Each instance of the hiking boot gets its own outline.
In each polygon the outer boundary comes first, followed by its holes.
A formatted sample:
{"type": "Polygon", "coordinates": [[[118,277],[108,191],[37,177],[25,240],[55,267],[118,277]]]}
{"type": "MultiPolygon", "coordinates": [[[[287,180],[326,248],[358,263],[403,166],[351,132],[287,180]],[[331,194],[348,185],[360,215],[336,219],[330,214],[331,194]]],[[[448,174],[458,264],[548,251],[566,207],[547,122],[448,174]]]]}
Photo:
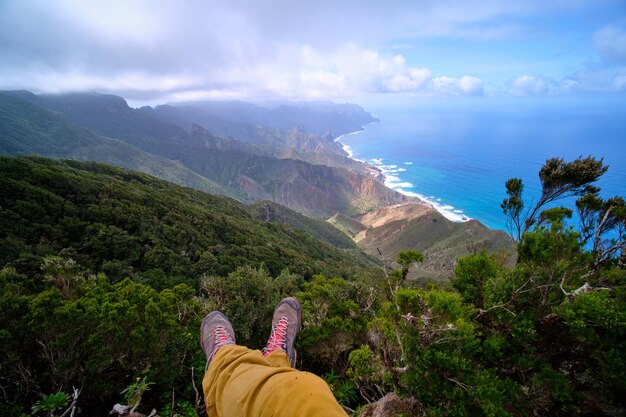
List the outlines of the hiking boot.
{"type": "Polygon", "coordinates": [[[288,297],[279,302],[274,312],[272,323],[272,330],[266,345],[263,349],[263,355],[266,356],[277,350],[282,350],[287,354],[291,366],[295,368],[296,362],[296,352],[293,346],[297,332],[301,329],[301,308],[299,303],[294,297],[288,297]]]}
{"type": "Polygon", "coordinates": [[[206,368],[208,368],[210,362],[219,348],[225,345],[235,345],[235,334],[232,326],[227,317],[219,311],[213,311],[204,318],[200,328],[200,344],[203,351],[207,357],[207,363],[206,368]]]}

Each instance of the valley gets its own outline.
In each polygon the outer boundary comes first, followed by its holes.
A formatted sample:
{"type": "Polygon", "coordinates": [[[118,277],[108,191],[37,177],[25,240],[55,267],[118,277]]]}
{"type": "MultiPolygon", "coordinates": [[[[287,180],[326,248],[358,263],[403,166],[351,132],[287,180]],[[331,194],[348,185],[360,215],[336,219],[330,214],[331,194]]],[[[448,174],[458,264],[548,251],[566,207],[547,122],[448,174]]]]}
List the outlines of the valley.
{"type": "Polygon", "coordinates": [[[441,216],[431,205],[385,187],[383,173],[373,165],[350,159],[336,138],[377,120],[357,105],[320,102],[281,104],[271,108],[244,102],[214,102],[180,103],[133,109],[121,97],[94,93],[78,93],[58,95],[36,95],[26,91],[12,91],[0,93],[0,106],[3,115],[0,142],[0,155],[36,155],[53,158],[102,162],[137,170],[165,180],[214,194],[227,196],[247,204],[270,201],[336,227],[368,254],[391,264],[400,251],[410,249],[422,250],[427,256],[421,270],[413,272],[431,279],[448,280],[456,258],[476,247],[512,254],[513,243],[503,232],[490,230],[476,221],[454,223],[441,216]]]}

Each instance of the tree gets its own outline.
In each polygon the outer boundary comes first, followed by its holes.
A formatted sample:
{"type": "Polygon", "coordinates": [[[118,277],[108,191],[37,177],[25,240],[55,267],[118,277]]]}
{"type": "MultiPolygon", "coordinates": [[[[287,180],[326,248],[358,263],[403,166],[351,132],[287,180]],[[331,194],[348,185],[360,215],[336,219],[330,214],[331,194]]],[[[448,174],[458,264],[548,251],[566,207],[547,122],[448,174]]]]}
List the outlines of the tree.
{"type": "Polygon", "coordinates": [[[408,251],[403,251],[398,254],[397,261],[402,267],[402,275],[404,281],[409,271],[409,267],[416,263],[423,262],[424,258],[423,254],[419,251],[415,250],[406,250],[408,251]]]}
{"type": "Polygon", "coordinates": [[[402,267],[398,270],[394,270],[389,273],[385,270],[384,272],[387,279],[388,288],[392,299],[397,292],[406,280],[410,267],[417,263],[423,262],[424,256],[419,250],[407,250],[399,252],[396,261],[402,267]]]}
{"type": "Polygon", "coordinates": [[[614,197],[604,200],[595,193],[590,193],[580,198],[576,201],[576,205],[581,224],[581,234],[584,242],[591,242],[593,247],[592,252],[594,255],[594,268],[597,272],[599,266],[622,252],[626,244],[626,203],[622,197],[614,197]]]}
{"type": "Polygon", "coordinates": [[[507,217],[508,226],[512,237],[518,241],[521,239],[522,223],[521,217],[524,204],[522,198],[523,184],[521,179],[517,178],[510,178],[505,184],[506,190],[509,197],[503,200],[501,207],[507,217]]]}
{"type": "Polygon", "coordinates": [[[540,170],[539,174],[542,190],[541,195],[536,204],[523,215],[523,209],[525,205],[522,196],[524,186],[522,180],[518,178],[509,179],[505,184],[508,196],[503,200],[501,207],[508,220],[509,225],[512,229],[512,237],[518,242],[522,239],[523,235],[542,223],[541,211],[547,205],[560,199],[573,196],[581,196],[598,193],[599,189],[591,184],[598,180],[609,168],[604,164],[602,159],[598,160],[590,156],[586,158],[580,157],[571,162],[567,162],[560,158],[551,158],[546,161],[540,170]]]}
{"type": "Polygon", "coordinates": [[[479,308],[482,308],[484,304],[484,287],[489,281],[494,279],[499,274],[501,267],[493,256],[488,255],[486,251],[483,251],[479,254],[471,254],[457,260],[457,265],[454,270],[455,276],[451,281],[453,287],[459,291],[465,302],[470,303],[479,308]]]}

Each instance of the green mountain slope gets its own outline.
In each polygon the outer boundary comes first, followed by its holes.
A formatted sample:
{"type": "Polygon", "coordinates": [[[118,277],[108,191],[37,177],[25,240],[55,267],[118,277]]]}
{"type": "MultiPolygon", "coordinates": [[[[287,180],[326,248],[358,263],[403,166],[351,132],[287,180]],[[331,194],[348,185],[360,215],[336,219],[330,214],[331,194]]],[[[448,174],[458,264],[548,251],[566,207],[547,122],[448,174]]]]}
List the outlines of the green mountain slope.
{"type": "Polygon", "coordinates": [[[501,252],[510,265],[514,260],[515,247],[511,238],[504,232],[489,229],[474,219],[467,222],[459,223],[450,221],[436,211],[431,210],[415,218],[402,219],[388,222],[381,226],[367,229],[365,236],[359,242],[359,246],[368,253],[375,256],[380,252],[385,259],[395,260],[399,252],[407,250],[421,250],[426,259],[416,267],[410,277],[428,278],[448,280],[451,275],[457,258],[484,249],[490,252],[501,252]]]}
{"type": "MultiPolygon", "coordinates": [[[[243,115],[243,120],[236,120],[235,114],[223,115],[229,119],[227,120],[206,112],[202,107],[190,106],[172,106],[166,105],[158,106],[154,109],[145,107],[138,110],[142,114],[159,121],[173,124],[187,131],[195,125],[202,126],[216,136],[235,138],[246,143],[258,145],[267,145],[278,150],[291,149],[301,153],[311,152],[322,153],[345,157],[345,153],[340,145],[335,142],[333,135],[312,133],[303,127],[303,120],[291,120],[292,124],[288,124],[290,119],[281,122],[278,129],[274,120],[259,120],[259,123],[247,124],[242,121],[250,120],[243,115]]],[[[308,123],[308,128],[328,132],[333,122],[329,120],[325,122],[320,120],[316,128],[314,124],[308,123]]],[[[351,130],[357,130],[369,120],[364,118],[362,124],[354,124],[351,130]]],[[[266,110],[259,107],[252,107],[261,110],[266,110]]]]}
{"type": "Polygon", "coordinates": [[[288,225],[297,229],[304,231],[318,239],[326,242],[338,248],[352,249],[356,249],[357,245],[345,234],[329,223],[325,221],[310,218],[271,201],[262,201],[248,207],[251,214],[255,219],[268,222],[288,225]]]}
{"type": "MultiPolygon", "coordinates": [[[[23,106],[32,106],[27,116],[20,110],[6,108],[5,121],[8,129],[19,121],[25,121],[17,126],[20,134],[19,143],[24,137],[37,143],[46,142],[40,138],[40,131],[45,131],[39,119],[52,117],[53,113],[44,114],[35,110],[41,105],[60,113],[84,128],[81,132],[75,131],[71,136],[53,129],[45,132],[49,138],[62,144],[62,152],[43,147],[23,152],[16,152],[13,132],[8,130],[2,141],[9,143],[6,154],[37,154],[47,157],[103,161],[160,175],[171,172],[167,167],[173,165],[183,167],[212,183],[213,189],[197,187],[186,179],[177,179],[172,175],[165,179],[215,193],[230,195],[244,202],[249,202],[268,199],[306,214],[327,219],[338,211],[350,214],[360,213],[372,207],[403,201],[407,198],[385,187],[370,174],[333,166],[312,165],[301,158],[297,160],[276,158],[288,148],[274,148],[270,145],[254,145],[231,139],[218,138],[202,128],[192,128],[190,134],[175,125],[151,119],[144,110],[131,109],[121,97],[91,93],[37,96],[27,92],[20,91],[6,93],[30,102],[20,101],[23,106]],[[148,171],[144,165],[136,161],[126,161],[123,157],[128,154],[127,148],[91,151],[96,135],[88,133],[85,128],[101,135],[122,140],[150,154],[162,158],[163,171],[148,171]],[[77,150],[72,147],[73,140],[81,143],[77,150]],[[92,139],[87,144],[81,133],[92,139]],[[34,124],[35,131],[30,135],[28,130],[34,124]]],[[[324,140],[295,128],[286,138],[285,147],[299,143],[315,153],[323,154],[324,140]]],[[[336,166],[341,155],[331,153],[331,157],[319,158],[320,162],[334,160],[336,166]]],[[[328,145],[339,146],[327,137],[328,145]]],[[[69,121],[59,121],[67,129],[69,121]]],[[[6,97],[5,101],[19,99],[6,97]]]]}
{"type": "Polygon", "coordinates": [[[195,285],[200,276],[208,274],[225,275],[242,265],[265,266],[275,275],[286,268],[306,276],[319,273],[347,276],[374,264],[359,249],[340,250],[292,227],[255,220],[249,213],[249,208],[231,199],[210,195],[162,181],[146,175],[100,164],[69,161],[57,162],[40,158],[0,158],[0,265],[17,262],[29,254],[36,256],[65,254],[76,260],[81,267],[93,271],[103,271],[115,279],[132,276],[145,280],[173,279],[195,285]]]}
{"type": "MultiPolygon", "coordinates": [[[[162,105],[155,108],[145,107],[138,110],[145,115],[160,121],[173,124],[191,132],[191,135],[211,136],[206,142],[210,146],[219,141],[222,150],[230,149],[247,150],[245,152],[283,159],[298,159],[314,164],[346,168],[368,174],[373,167],[349,158],[339,143],[335,142],[334,137],[328,134],[320,135],[305,130],[302,119],[293,120],[293,125],[282,124],[284,131],[275,127],[271,120],[265,121],[266,125],[248,124],[235,120],[233,115],[228,115],[228,121],[206,111],[202,106],[196,107],[191,103],[187,106],[162,105]],[[201,129],[207,131],[203,135],[201,129]],[[216,135],[221,139],[215,139],[216,135]]],[[[371,118],[368,113],[364,112],[334,134],[358,130],[365,124],[375,120],[371,118]]],[[[315,130],[330,131],[334,121],[317,117],[314,123],[310,122],[305,125],[315,130]]],[[[256,106],[258,110],[268,110],[256,106]]]]}
{"type": "Polygon", "coordinates": [[[26,91],[11,91],[6,93],[63,114],[73,122],[105,136],[117,138],[146,150],[156,142],[202,145],[187,134],[194,124],[202,126],[212,133],[224,137],[233,137],[247,142],[279,148],[292,149],[302,152],[326,153],[345,157],[345,153],[327,132],[334,131],[336,135],[360,129],[362,125],[376,120],[357,105],[336,105],[331,103],[313,108],[303,105],[284,105],[272,110],[248,103],[236,102],[191,103],[187,106],[159,106],[155,109],[148,107],[137,109],[131,108],[122,97],[97,93],[79,93],[35,95],[26,91]]]}
{"type": "MultiPolygon", "coordinates": [[[[424,276],[448,277],[456,257],[466,254],[468,245],[486,247],[495,251],[512,246],[504,234],[492,231],[476,222],[456,224],[447,220],[429,208],[418,216],[392,207],[411,199],[385,187],[362,165],[360,170],[310,163],[305,160],[316,154],[320,162],[341,164],[341,155],[326,150],[323,139],[297,128],[288,133],[276,131],[278,136],[282,135],[282,147],[274,146],[271,137],[264,143],[250,143],[227,137],[216,136],[202,126],[192,125],[188,132],[168,122],[155,120],[147,109],[134,110],[120,97],[92,93],[37,96],[27,92],[11,92],[19,98],[4,96],[0,102],[3,111],[0,141],[0,152],[7,154],[38,154],[51,157],[102,161],[147,172],[168,180],[213,193],[226,194],[244,202],[269,200],[313,217],[324,219],[332,217],[335,225],[355,239],[367,253],[377,256],[379,248],[387,258],[394,259],[400,250],[417,249],[425,252],[427,260],[422,266],[424,276]],[[38,104],[53,108],[75,121],[103,135],[114,135],[127,143],[107,138],[75,125],[60,115],[41,108],[38,104]],[[359,220],[360,216],[369,211],[368,220],[359,220]],[[426,212],[430,213],[428,217],[418,220],[426,212]],[[303,149],[311,152],[300,152],[294,149],[303,149]]],[[[271,218],[279,223],[286,223],[342,248],[349,247],[345,239],[338,239],[335,231],[305,221],[293,213],[277,208],[271,218]]],[[[250,120],[261,108],[239,104],[231,106],[243,111],[243,120],[250,120]]],[[[172,107],[184,115],[205,110],[172,107]]],[[[267,218],[267,210],[256,213],[267,218]]],[[[260,117],[258,121],[273,122],[260,117]]]]}
{"type": "Polygon", "coordinates": [[[86,93],[51,94],[35,95],[31,93],[22,91],[9,91],[4,94],[16,96],[37,105],[64,115],[71,121],[98,134],[122,140],[126,142],[143,148],[153,142],[184,142],[188,136],[186,131],[174,125],[145,116],[142,112],[129,107],[122,97],[92,92],[86,93]]]}
{"type": "MultiPolygon", "coordinates": [[[[81,127],[77,126],[60,115],[17,97],[0,93],[0,155],[39,155],[52,158],[61,158],[101,162],[137,170],[176,183],[214,194],[233,195],[230,191],[212,181],[197,174],[178,163],[159,156],[153,155],[121,141],[101,136],[81,127]]],[[[36,101],[37,96],[31,95],[30,101],[36,101]]],[[[22,92],[22,95],[28,98],[30,93],[22,92]]]]}

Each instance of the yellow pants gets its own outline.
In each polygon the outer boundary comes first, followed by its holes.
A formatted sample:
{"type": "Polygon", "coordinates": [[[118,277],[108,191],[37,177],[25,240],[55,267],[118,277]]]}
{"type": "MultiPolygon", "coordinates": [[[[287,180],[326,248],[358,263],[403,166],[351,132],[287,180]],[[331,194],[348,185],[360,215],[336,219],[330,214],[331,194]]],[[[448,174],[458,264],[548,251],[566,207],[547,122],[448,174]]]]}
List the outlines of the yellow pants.
{"type": "Polygon", "coordinates": [[[311,417],[316,416],[331,417],[346,417],[347,415],[336,401],[327,383],[316,375],[291,368],[286,354],[281,351],[275,351],[265,358],[260,350],[251,350],[245,347],[236,345],[227,345],[220,348],[211,361],[202,381],[208,417],[311,417]]]}

